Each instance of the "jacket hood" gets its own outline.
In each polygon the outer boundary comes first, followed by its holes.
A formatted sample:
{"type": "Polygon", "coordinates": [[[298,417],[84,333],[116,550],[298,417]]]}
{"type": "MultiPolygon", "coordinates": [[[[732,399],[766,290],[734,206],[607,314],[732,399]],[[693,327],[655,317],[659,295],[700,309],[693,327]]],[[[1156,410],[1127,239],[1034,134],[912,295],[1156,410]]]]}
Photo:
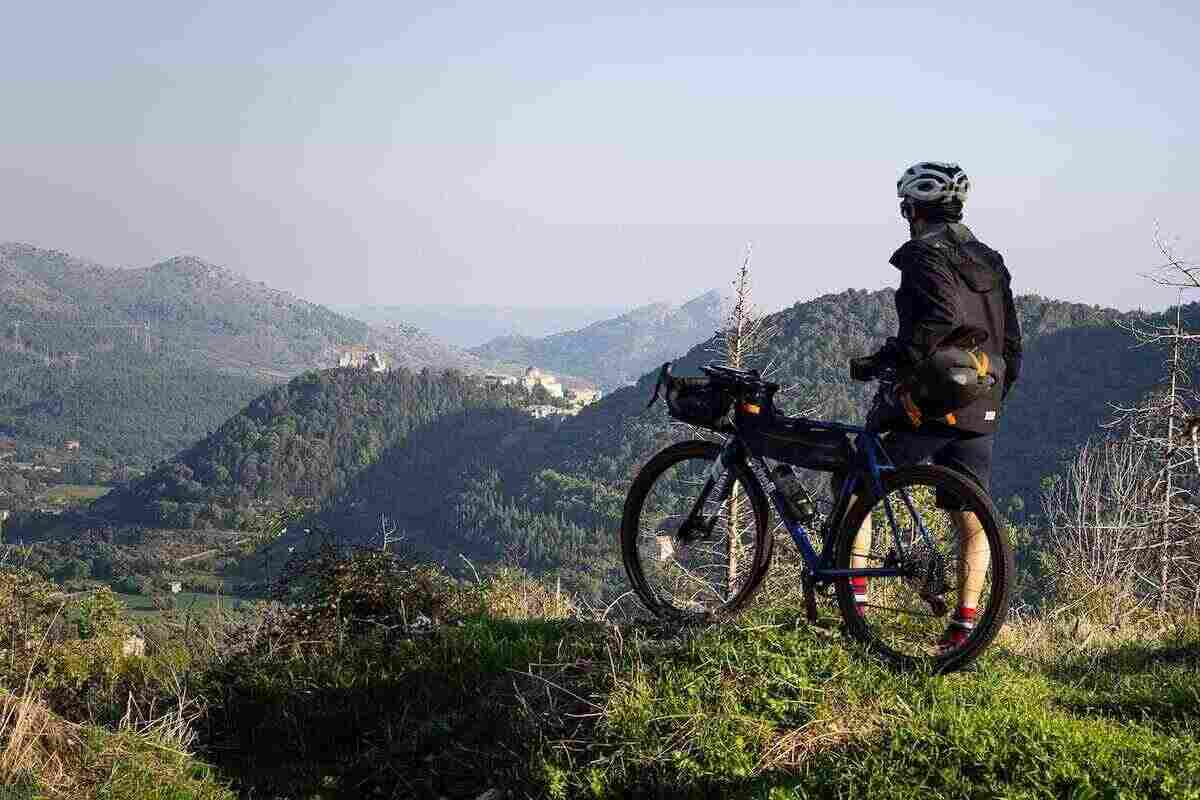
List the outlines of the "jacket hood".
{"type": "MultiPolygon", "coordinates": [[[[1007,270],[998,254],[977,240],[966,225],[959,223],[951,223],[936,226],[925,234],[909,244],[930,247],[939,252],[961,277],[971,290],[978,293],[984,293],[996,290],[1007,275],[1007,270]]],[[[893,256],[893,264],[899,267],[897,256],[893,256]]]]}

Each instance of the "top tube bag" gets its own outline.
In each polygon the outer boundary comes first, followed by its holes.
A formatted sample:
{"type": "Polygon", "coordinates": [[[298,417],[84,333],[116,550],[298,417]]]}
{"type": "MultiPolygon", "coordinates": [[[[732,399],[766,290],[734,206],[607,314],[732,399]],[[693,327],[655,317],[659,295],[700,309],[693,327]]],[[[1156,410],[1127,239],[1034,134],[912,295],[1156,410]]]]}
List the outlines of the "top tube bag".
{"type": "Polygon", "coordinates": [[[854,453],[846,433],[814,427],[810,421],[802,418],[792,418],[776,413],[772,406],[760,407],[756,414],[739,407],[737,415],[737,428],[742,439],[752,454],[806,469],[825,472],[842,472],[849,469],[854,453]]]}

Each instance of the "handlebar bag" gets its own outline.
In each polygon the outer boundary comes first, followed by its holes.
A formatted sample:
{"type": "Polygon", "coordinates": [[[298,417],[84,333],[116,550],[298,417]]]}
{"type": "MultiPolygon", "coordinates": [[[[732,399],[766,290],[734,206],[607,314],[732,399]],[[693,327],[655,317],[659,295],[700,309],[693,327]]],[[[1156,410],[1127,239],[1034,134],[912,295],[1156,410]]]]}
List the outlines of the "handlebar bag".
{"type": "Polygon", "coordinates": [[[726,387],[707,377],[687,377],[677,378],[671,377],[666,387],[665,397],[670,416],[680,421],[700,427],[717,429],[732,406],[733,398],[726,387]]]}

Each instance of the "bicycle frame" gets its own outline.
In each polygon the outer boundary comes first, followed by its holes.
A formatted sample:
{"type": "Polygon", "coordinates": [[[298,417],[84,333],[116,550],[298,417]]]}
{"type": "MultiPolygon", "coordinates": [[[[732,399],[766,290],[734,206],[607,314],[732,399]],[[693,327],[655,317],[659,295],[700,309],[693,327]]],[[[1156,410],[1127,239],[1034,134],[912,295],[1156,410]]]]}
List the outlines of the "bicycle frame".
{"type": "MultiPolygon", "coordinates": [[[[834,568],[832,536],[828,536],[819,553],[809,540],[809,531],[792,516],[762,457],[750,455],[735,430],[726,443],[688,519],[693,520],[712,490],[717,489],[718,502],[724,502],[733,488],[732,474],[728,467],[738,459],[743,459],[764,489],[769,489],[769,495],[779,516],[799,550],[811,579],[815,584],[824,585],[838,578],[857,577],[892,577],[906,574],[900,567],[834,568]]],[[[896,468],[888,457],[879,434],[869,428],[832,422],[812,421],[813,429],[841,432],[854,436],[857,456],[844,480],[828,522],[831,533],[836,530],[848,509],[850,501],[860,486],[884,499],[884,508],[901,563],[905,561],[904,548],[890,500],[883,493],[882,475],[896,468]]],[[[900,493],[908,513],[912,516],[923,539],[930,544],[930,537],[906,490],[901,489],[900,493]]]]}
{"type": "MultiPolygon", "coordinates": [[[[750,454],[734,425],[727,425],[720,430],[730,436],[678,533],[685,541],[699,535],[711,532],[717,516],[705,520],[702,509],[715,490],[718,507],[728,499],[734,481],[731,467],[744,460],[762,488],[768,490],[772,503],[800,552],[805,565],[805,581],[808,586],[825,585],[839,578],[906,576],[905,571],[898,566],[841,569],[834,567],[833,536],[827,535],[820,552],[813,547],[803,524],[791,515],[763,457],[750,454]]],[[[907,561],[891,501],[883,491],[882,474],[896,468],[885,451],[879,431],[870,422],[864,427],[828,421],[806,420],[811,429],[854,435],[856,456],[844,480],[827,525],[829,535],[838,529],[858,488],[881,497],[896,548],[897,565],[907,561]]],[[[769,402],[780,386],[762,380],[758,371],[741,371],[710,363],[701,369],[712,378],[719,376],[733,391],[753,393],[769,402]]],[[[929,534],[907,491],[901,488],[900,495],[925,544],[933,548],[929,534]]],[[[669,387],[672,379],[669,362],[663,366],[648,408],[654,404],[664,383],[669,387]]],[[[881,373],[877,378],[886,384],[894,378],[881,373]]]]}

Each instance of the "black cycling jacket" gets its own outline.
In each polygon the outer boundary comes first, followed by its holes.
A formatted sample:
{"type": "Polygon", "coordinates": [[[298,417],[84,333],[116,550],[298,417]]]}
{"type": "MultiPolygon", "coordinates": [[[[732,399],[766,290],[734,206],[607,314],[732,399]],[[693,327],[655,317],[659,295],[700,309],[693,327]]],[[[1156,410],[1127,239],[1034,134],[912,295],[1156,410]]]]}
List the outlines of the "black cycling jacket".
{"type": "Polygon", "coordinates": [[[988,341],[981,346],[994,360],[1001,355],[997,370],[1000,380],[994,392],[955,414],[958,430],[980,433],[995,431],[1004,397],[1019,376],[1022,356],[1022,340],[1011,289],[1011,277],[1000,254],[978,241],[964,224],[939,224],[920,237],[904,243],[889,261],[903,273],[895,299],[899,320],[899,332],[884,350],[887,358],[900,366],[914,363],[932,353],[954,329],[967,324],[988,331],[988,341]]]}

